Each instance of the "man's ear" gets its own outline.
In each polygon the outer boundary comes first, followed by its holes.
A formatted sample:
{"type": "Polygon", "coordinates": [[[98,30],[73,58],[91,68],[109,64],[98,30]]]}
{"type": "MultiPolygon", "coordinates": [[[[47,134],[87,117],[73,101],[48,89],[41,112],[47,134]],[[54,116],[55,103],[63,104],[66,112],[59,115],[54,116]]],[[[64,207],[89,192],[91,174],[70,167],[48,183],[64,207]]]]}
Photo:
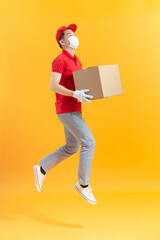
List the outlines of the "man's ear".
{"type": "Polygon", "coordinates": [[[62,39],[60,41],[61,46],[62,44],[63,46],[63,42],[64,43],[62,39]]]}

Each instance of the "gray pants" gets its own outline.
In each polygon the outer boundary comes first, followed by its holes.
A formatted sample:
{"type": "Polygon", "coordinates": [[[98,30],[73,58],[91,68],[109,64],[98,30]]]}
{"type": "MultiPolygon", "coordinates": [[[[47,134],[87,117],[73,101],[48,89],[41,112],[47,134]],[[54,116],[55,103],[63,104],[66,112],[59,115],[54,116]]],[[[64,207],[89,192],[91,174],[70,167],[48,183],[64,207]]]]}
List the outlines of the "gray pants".
{"type": "Polygon", "coordinates": [[[89,183],[90,176],[91,170],[92,159],[94,155],[95,147],[95,141],[93,136],[86,123],[82,117],[82,113],[78,111],[74,111],[76,112],[70,112],[66,113],[58,114],[57,115],[58,118],[63,125],[65,134],[66,144],[59,148],[42,159],[39,162],[43,169],[47,172],[53,168],[55,166],[75,153],[78,152],[80,145],[81,145],[79,161],[78,172],[78,179],[80,184],[83,185],[88,185],[89,183]]]}

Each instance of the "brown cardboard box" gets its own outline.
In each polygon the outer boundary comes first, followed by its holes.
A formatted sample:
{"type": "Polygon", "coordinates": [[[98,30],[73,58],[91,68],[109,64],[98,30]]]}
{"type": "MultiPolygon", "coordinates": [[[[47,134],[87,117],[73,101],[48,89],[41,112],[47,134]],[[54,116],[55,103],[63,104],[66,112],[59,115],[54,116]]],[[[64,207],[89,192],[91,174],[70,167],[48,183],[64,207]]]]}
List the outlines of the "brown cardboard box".
{"type": "Polygon", "coordinates": [[[123,94],[123,92],[121,82],[119,69],[118,64],[113,64],[115,65],[105,65],[89,67],[84,69],[73,71],[73,76],[76,90],[80,90],[84,89],[88,89],[91,90],[85,93],[93,96],[92,100],[97,99],[108,97],[110,96],[123,94]]]}

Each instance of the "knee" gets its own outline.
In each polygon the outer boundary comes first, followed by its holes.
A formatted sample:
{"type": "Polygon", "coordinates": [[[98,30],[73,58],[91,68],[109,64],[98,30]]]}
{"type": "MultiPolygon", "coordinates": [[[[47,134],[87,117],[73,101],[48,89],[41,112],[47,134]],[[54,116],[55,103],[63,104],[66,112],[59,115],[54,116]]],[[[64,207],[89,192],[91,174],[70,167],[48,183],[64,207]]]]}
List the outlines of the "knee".
{"type": "Polygon", "coordinates": [[[78,144],[71,145],[69,144],[65,144],[65,146],[64,147],[66,152],[70,154],[74,154],[74,153],[78,152],[79,148],[80,145],[78,144]]]}
{"type": "Polygon", "coordinates": [[[94,148],[95,148],[95,139],[93,137],[90,141],[90,145],[94,148]]]}
{"type": "Polygon", "coordinates": [[[82,146],[90,148],[95,148],[95,139],[92,137],[93,138],[89,138],[85,140],[82,144],[82,146]]]}

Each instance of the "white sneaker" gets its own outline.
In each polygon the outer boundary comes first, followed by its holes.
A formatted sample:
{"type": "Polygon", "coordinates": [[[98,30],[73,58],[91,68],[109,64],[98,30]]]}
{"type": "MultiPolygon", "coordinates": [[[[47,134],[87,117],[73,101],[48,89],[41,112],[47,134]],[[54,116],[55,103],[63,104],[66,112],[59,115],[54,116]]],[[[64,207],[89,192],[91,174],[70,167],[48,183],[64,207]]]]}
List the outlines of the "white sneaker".
{"type": "Polygon", "coordinates": [[[45,177],[45,175],[41,173],[40,168],[40,167],[41,166],[37,165],[32,166],[34,167],[34,173],[36,186],[38,191],[41,191],[42,190],[42,186],[41,188],[44,179],[45,177]]]}
{"type": "Polygon", "coordinates": [[[78,182],[74,185],[74,189],[88,202],[92,204],[97,204],[97,200],[94,198],[91,187],[90,186],[89,184],[88,187],[84,188],[80,186],[79,182],[78,182]]]}

